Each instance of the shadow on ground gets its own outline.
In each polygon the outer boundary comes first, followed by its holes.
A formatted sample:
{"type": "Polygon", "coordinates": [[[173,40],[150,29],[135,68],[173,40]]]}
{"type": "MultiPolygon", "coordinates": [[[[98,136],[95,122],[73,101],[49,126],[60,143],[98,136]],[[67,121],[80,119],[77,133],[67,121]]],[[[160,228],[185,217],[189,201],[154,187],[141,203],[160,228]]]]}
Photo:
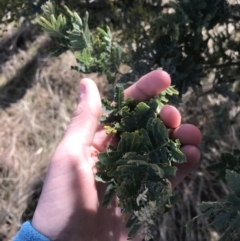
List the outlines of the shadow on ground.
{"type": "Polygon", "coordinates": [[[10,106],[11,104],[15,103],[21,99],[25,94],[28,89],[31,88],[34,81],[35,73],[35,71],[37,67],[37,57],[36,57],[30,61],[27,65],[16,74],[16,76],[9,81],[5,85],[0,87],[0,108],[6,108],[10,106]]]}

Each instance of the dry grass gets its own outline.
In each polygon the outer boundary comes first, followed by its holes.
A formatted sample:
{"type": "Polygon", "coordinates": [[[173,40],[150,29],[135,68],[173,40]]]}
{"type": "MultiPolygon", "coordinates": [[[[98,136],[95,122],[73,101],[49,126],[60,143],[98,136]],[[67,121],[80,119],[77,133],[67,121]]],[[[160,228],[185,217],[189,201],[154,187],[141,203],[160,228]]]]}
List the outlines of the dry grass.
{"type": "MultiPolygon", "coordinates": [[[[47,55],[41,50],[46,40],[45,36],[38,36],[35,41],[29,43],[27,50],[15,49],[15,52],[6,50],[3,45],[5,52],[1,51],[1,56],[5,55],[5,61],[1,67],[0,75],[4,81],[0,88],[0,155],[0,187],[1,191],[0,206],[0,240],[10,240],[19,229],[22,215],[27,206],[31,206],[24,214],[23,219],[30,217],[38,195],[47,164],[52,154],[63,134],[70,120],[73,111],[77,104],[78,92],[78,83],[81,77],[79,73],[70,70],[71,65],[75,65],[75,59],[70,53],[66,53],[59,58],[54,58],[47,55]]],[[[96,79],[97,75],[92,75],[91,78],[96,79]]],[[[16,41],[13,37],[10,41],[16,41]]],[[[7,42],[5,47],[10,45],[7,42]]]]}
{"type": "Polygon", "coordinates": [[[228,188],[224,182],[215,180],[213,175],[204,169],[210,164],[213,164],[220,160],[221,152],[230,151],[235,148],[239,148],[240,132],[240,128],[239,124],[240,118],[238,114],[240,111],[240,106],[238,102],[231,101],[216,94],[210,94],[201,96],[202,92],[197,93],[189,90],[183,98],[183,102],[180,108],[183,118],[183,123],[192,123],[199,127],[202,133],[203,137],[202,143],[199,147],[202,153],[201,161],[197,169],[190,174],[179,186],[176,191],[180,197],[182,201],[177,204],[170,212],[161,219],[159,223],[158,234],[161,238],[156,238],[156,240],[173,241],[190,241],[194,240],[205,241],[217,241],[219,238],[219,234],[209,226],[208,222],[202,217],[196,220],[192,231],[187,234],[184,225],[194,217],[201,214],[197,206],[203,201],[217,201],[228,193],[228,188]]]}
{"type": "MultiPolygon", "coordinates": [[[[11,240],[21,224],[21,220],[25,220],[31,217],[38,198],[47,165],[52,154],[63,134],[70,119],[77,102],[77,88],[80,74],[70,70],[70,66],[75,64],[74,58],[69,52],[58,58],[50,57],[44,50],[48,41],[43,35],[32,37],[30,29],[24,29],[23,33],[19,32],[8,37],[7,41],[0,42],[0,78],[1,82],[0,91],[0,193],[0,240],[4,241],[11,240]],[[24,45],[19,44],[19,38],[23,38],[24,45]],[[30,35],[29,39],[24,37],[30,35]]],[[[168,241],[217,240],[218,234],[208,226],[206,220],[200,218],[192,231],[187,235],[184,226],[192,217],[199,213],[197,206],[201,201],[215,200],[224,195],[227,191],[225,184],[215,181],[212,175],[205,171],[205,167],[219,159],[221,151],[230,150],[234,147],[239,147],[240,128],[239,127],[239,116],[231,126],[231,121],[240,110],[238,104],[216,95],[209,94],[198,98],[202,93],[194,93],[190,91],[183,97],[183,103],[180,109],[184,117],[182,122],[189,122],[197,125],[202,131],[204,138],[200,147],[203,153],[201,163],[198,169],[191,174],[179,187],[177,191],[183,200],[173,208],[171,212],[163,217],[159,222],[159,227],[156,233],[156,240],[168,241]],[[227,118],[230,110],[231,117],[227,118]]],[[[92,74],[92,77],[99,85],[101,93],[105,88],[103,79],[92,74]]]]}

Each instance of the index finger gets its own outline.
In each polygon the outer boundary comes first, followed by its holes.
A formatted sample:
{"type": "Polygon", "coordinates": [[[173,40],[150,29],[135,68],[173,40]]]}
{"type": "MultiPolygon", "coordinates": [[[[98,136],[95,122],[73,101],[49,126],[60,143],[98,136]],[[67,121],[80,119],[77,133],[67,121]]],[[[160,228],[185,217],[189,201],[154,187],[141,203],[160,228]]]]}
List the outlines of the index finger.
{"type": "Polygon", "coordinates": [[[129,98],[130,97],[134,99],[137,102],[146,100],[160,93],[166,89],[170,86],[171,80],[169,74],[164,71],[160,70],[155,70],[147,74],[142,77],[135,83],[131,86],[125,90],[125,98],[129,98]]]}

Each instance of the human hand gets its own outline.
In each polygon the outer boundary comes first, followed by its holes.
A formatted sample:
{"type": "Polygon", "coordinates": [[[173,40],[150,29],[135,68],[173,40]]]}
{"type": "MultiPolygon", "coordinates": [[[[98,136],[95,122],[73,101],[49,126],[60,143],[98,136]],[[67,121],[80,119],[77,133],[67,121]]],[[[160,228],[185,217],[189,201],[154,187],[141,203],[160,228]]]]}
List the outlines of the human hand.
{"type": "MultiPolygon", "coordinates": [[[[100,204],[102,200],[106,187],[104,184],[96,183],[94,179],[94,169],[98,153],[104,151],[110,142],[113,143],[117,141],[113,136],[105,134],[105,131],[99,123],[99,119],[101,114],[101,102],[98,90],[94,82],[88,79],[83,79],[80,85],[81,93],[79,103],[71,122],[62,140],[51,159],[42,192],[31,224],[41,233],[51,240],[63,241],[126,241],[128,232],[122,221],[120,210],[113,204],[107,208],[102,208],[100,204]]],[[[178,166],[177,177],[171,182],[174,187],[189,173],[195,168],[200,158],[200,153],[197,147],[201,139],[201,135],[198,129],[194,126],[188,124],[180,125],[181,117],[177,109],[171,106],[165,105],[160,112],[160,117],[164,123],[168,128],[173,129],[170,136],[174,139],[179,139],[183,145],[182,150],[186,157],[187,162],[178,166]]],[[[138,101],[146,100],[167,88],[170,84],[170,78],[168,74],[163,71],[156,70],[144,76],[125,91],[125,97],[131,97],[138,101]]]]}

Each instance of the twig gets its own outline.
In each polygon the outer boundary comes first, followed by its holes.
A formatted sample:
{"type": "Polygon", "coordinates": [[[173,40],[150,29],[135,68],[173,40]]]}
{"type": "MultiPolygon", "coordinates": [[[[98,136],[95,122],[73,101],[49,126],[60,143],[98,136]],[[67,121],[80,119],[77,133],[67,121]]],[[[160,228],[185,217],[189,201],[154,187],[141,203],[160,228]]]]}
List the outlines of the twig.
{"type": "Polygon", "coordinates": [[[238,62],[229,62],[221,64],[211,64],[205,65],[202,67],[207,68],[216,68],[227,67],[236,65],[240,65],[240,61],[236,61],[238,62]]]}

